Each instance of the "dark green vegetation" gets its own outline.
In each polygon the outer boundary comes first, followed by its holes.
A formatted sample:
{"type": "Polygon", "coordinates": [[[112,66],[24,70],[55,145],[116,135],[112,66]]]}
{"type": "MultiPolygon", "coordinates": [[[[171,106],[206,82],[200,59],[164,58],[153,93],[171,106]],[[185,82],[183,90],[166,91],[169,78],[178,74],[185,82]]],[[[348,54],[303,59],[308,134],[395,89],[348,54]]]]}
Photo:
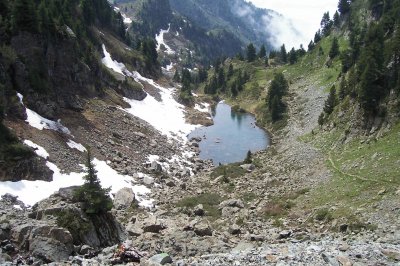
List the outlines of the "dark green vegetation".
{"type": "Polygon", "coordinates": [[[107,0],[18,0],[14,1],[2,0],[0,8],[0,127],[1,132],[0,147],[0,161],[4,161],[1,166],[11,163],[15,159],[25,159],[33,156],[32,152],[21,144],[2,124],[4,116],[8,119],[25,119],[24,109],[16,97],[17,91],[23,95],[25,105],[45,117],[51,119],[56,119],[62,113],[64,108],[74,111],[82,111],[85,98],[98,97],[105,97],[107,89],[114,89],[120,91],[133,91],[142,92],[141,87],[135,86],[135,82],[129,78],[124,80],[104,67],[100,60],[103,56],[102,43],[106,46],[111,55],[118,60],[124,59],[125,64],[132,69],[136,69],[144,74],[156,76],[160,74],[160,67],[154,41],[146,39],[137,39],[131,50],[126,49],[129,44],[133,45],[131,36],[127,35],[121,14],[114,11],[107,0]]]}
{"type": "Polygon", "coordinates": [[[222,202],[222,198],[218,195],[216,194],[212,194],[207,193],[197,196],[184,198],[177,203],[177,207],[193,208],[198,205],[201,204],[203,205],[205,211],[205,215],[210,217],[213,219],[219,218],[221,214],[219,208],[218,210],[218,205],[222,202]]]}
{"type": "Polygon", "coordinates": [[[91,156],[90,149],[88,149],[87,154],[86,169],[87,167],[87,175],[84,176],[85,183],[79,188],[74,192],[74,196],[77,201],[81,202],[81,206],[84,211],[88,214],[92,215],[94,214],[105,213],[111,209],[113,205],[111,199],[109,195],[110,189],[104,189],[101,185],[96,173],[97,172],[94,167],[91,156]]]}

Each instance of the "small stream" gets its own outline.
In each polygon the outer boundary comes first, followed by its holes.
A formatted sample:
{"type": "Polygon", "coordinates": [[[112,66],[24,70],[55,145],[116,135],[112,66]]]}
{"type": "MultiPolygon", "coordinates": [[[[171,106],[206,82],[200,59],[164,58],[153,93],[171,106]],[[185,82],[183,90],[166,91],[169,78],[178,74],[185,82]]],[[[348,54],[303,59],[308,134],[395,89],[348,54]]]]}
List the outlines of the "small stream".
{"type": "Polygon", "coordinates": [[[266,149],[269,144],[269,137],[267,133],[256,125],[256,121],[254,116],[248,113],[238,113],[232,110],[230,106],[222,102],[220,102],[211,112],[214,123],[214,125],[207,127],[201,127],[191,132],[188,137],[190,139],[195,137],[197,138],[201,138],[201,142],[199,143],[200,153],[199,157],[204,160],[211,159],[215,165],[222,164],[226,164],[243,161],[245,158],[248,151],[254,152],[266,149]]]}

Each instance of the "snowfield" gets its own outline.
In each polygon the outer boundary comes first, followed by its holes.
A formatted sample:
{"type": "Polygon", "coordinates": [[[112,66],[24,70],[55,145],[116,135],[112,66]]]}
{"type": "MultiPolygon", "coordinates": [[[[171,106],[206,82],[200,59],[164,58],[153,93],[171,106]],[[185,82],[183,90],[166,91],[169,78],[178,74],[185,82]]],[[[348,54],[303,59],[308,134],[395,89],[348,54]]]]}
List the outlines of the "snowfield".
{"type": "Polygon", "coordinates": [[[116,72],[133,78],[138,82],[144,82],[149,84],[158,89],[161,95],[162,101],[160,102],[150,95],[148,95],[145,99],[141,101],[125,98],[123,99],[130,104],[131,108],[123,109],[127,112],[146,121],[163,134],[186,143],[186,136],[192,131],[200,125],[193,125],[186,122],[185,115],[184,106],[176,101],[174,97],[175,88],[165,88],[156,83],[155,81],[144,77],[135,71],[131,72],[126,68],[124,64],[113,60],[103,44],[103,49],[105,56],[102,60],[103,64],[116,72]]]}
{"type": "Polygon", "coordinates": [[[169,33],[170,29],[170,23],[167,30],[162,30],[161,28],[159,35],[158,33],[155,37],[157,44],[157,51],[159,51],[161,47],[161,43],[166,49],[166,53],[170,55],[175,54],[175,51],[172,50],[170,46],[167,45],[164,40],[164,35],[165,33],[169,33]]]}
{"type": "MultiPolygon", "coordinates": [[[[74,186],[81,186],[84,182],[83,177],[86,173],[83,171],[80,173],[73,172],[68,174],[62,173],[58,167],[55,164],[48,161],[46,164],[49,169],[53,171],[53,181],[49,182],[43,181],[32,181],[24,180],[16,182],[7,181],[5,182],[0,182],[0,196],[9,193],[15,196],[25,204],[31,206],[57,192],[60,188],[74,186]]],[[[93,161],[95,168],[98,172],[97,175],[101,183],[102,187],[106,188],[111,187],[111,195],[124,187],[132,188],[138,201],[140,206],[150,208],[154,207],[153,200],[147,197],[151,190],[143,185],[136,185],[137,181],[133,177],[119,174],[106,163],[95,158],[93,161]]],[[[46,159],[49,157],[48,152],[42,147],[26,139],[24,143],[31,147],[36,148],[35,152],[40,156],[46,159]]]]}
{"type": "MultiPolygon", "coordinates": [[[[60,120],[56,121],[53,121],[45,118],[36,113],[25,106],[26,110],[27,118],[25,121],[31,126],[40,130],[47,129],[56,131],[67,134],[71,134],[70,130],[66,127],[62,125],[60,120]]],[[[19,93],[17,93],[17,95],[19,99],[21,104],[24,105],[23,100],[23,95],[19,93]]]]}

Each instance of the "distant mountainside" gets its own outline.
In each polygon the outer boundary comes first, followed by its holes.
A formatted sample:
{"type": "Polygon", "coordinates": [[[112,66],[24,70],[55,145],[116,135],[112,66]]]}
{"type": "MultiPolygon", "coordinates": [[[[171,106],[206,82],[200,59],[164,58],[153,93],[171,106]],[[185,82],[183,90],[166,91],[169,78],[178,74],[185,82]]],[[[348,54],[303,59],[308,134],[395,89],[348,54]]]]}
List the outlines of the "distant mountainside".
{"type": "Polygon", "coordinates": [[[269,29],[268,25],[274,16],[279,16],[279,14],[272,10],[262,9],[256,7],[252,4],[241,0],[170,0],[171,8],[180,14],[188,18],[194,23],[207,30],[220,29],[224,29],[233,33],[243,44],[247,44],[251,42],[259,46],[263,44],[269,47],[274,47],[282,44],[274,44],[269,41],[274,33],[269,29]]]}
{"type": "Polygon", "coordinates": [[[284,30],[292,35],[299,34],[296,30],[284,17],[272,10],[261,9],[243,0],[220,0],[214,1],[206,0],[118,0],[114,2],[125,15],[134,19],[129,31],[133,38],[139,36],[154,37],[161,29],[166,30],[169,26],[175,36],[168,36],[172,43],[179,44],[177,48],[194,52],[191,56],[194,61],[211,62],[221,56],[232,56],[242,51],[251,42],[257,47],[266,46],[267,50],[274,50],[283,44],[281,27],[289,27],[284,30]]]}

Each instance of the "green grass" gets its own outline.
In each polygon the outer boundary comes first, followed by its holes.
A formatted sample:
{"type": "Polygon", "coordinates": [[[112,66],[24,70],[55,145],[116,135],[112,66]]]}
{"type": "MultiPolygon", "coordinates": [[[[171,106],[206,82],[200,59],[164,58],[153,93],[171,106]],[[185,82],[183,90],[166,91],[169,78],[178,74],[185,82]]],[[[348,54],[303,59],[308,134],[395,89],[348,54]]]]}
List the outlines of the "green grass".
{"type": "Polygon", "coordinates": [[[206,215],[211,217],[215,219],[221,216],[220,210],[218,210],[218,205],[222,202],[223,198],[219,195],[214,193],[206,193],[196,196],[183,198],[176,204],[177,206],[178,207],[193,208],[198,205],[202,204],[206,213],[206,215]]]}
{"type": "Polygon", "coordinates": [[[212,171],[211,176],[213,178],[218,178],[216,177],[222,176],[235,179],[236,178],[238,178],[242,176],[247,172],[239,166],[243,163],[232,163],[234,164],[223,165],[219,166],[212,171]]]}

